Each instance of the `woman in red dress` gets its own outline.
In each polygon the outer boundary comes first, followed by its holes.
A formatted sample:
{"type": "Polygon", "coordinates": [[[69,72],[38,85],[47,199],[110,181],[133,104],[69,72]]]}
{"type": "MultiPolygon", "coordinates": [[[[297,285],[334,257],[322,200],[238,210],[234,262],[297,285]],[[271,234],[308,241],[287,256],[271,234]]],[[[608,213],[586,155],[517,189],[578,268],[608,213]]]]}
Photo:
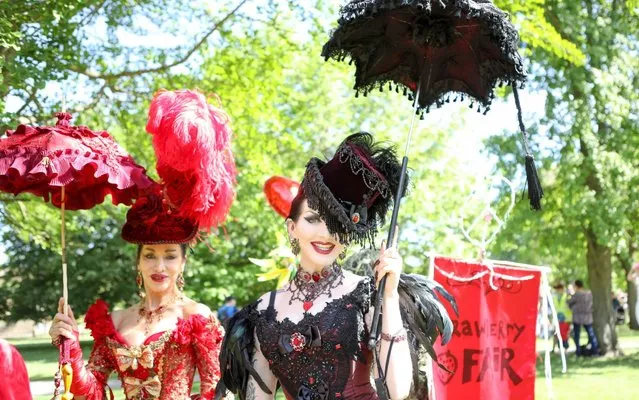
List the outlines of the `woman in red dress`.
{"type": "Polygon", "coordinates": [[[86,368],[82,356],[82,350],[78,343],[78,328],[72,313],[69,317],[62,313],[62,300],[50,332],[55,343],[61,336],[70,339],[72,363],[74,375],[71,391],[77,398],[104,399],[107,377],[115,371],[121,379],[127,399],[184,399],[189,397],[196,367],[200,376],[200,393],[204,399],[211,399],[220,374],[218,358],[223,331],[207,306],[192,300],[182,294],[181,288],[184,283],[183,273],[186,262],[186,244],[150,244],[138,246],[138,279],[144,295],[140,303],[126,309],[111,312],[106,302],[98,300],[88,310],[84,321],[94,339],[94,345],[86,368]]]}
{"type": "Polygon", "coordinates": [[[158,172],[163,182],[154,186],[138,199],[129,212],[121,234],[125,240],[138,245],[135,280],[140,291],[141,302],[123,310],[111,311],[105,301],[99,300],[86,311],[85,323],[94,339],[93,348],[86,367],[78,340],[78,328],[72,313],[68,316],[62,313],[62,300],[50,331],[54,344],[59,344],[62,337],[70,343],[73,374],[71,392],[79,399],[99,400],[107,398],[107,379],[112,372],[116,372],[121,381],[127,400],[154,399],[169,400],[190,398],[196,368],[200,378],[200,395],[193,398],[212,399],[220,376],[218,356],[223,336],[223,329],[208,307],[189,298],[183,292],[188,247],[199,231],[206,229],[221,221],[228,211],[233,196],[232,185],[234,170],[233,158],[226,145],[229,139],[226,115],[220,110],[206,104],[204,96],[191,90],[159,93],[152,103],[147,128],[154,136],[158,172]],[[215,150],[202,147],[190,147],[194,144],[211,143],[215,150]],[[170,157],[186,160],[180,164],[170,163],[170,157]],[[220,158],[215,159],[216,153],[221,150],[220,158]],[[215,191],[210,187],[217,182],[215,191]],[[180,151],[189,153],[186,158],[180,151]]]}
{"type": "Polygon", "coordinates": [[[5,340],[0,339],[0,374],[0,399],[5,400],[32,400],[30,388],[30,383],[29,378],[24,360],[16,348],[5,340]]]}

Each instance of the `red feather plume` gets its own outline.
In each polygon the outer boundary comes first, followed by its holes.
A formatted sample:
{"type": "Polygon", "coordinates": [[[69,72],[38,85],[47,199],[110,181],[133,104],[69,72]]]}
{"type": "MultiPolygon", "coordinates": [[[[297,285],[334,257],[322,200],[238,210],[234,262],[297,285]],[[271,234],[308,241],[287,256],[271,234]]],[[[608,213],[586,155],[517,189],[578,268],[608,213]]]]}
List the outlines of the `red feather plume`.
{"type": "Polygon", "coordinates": [[[172,206],[176,208],[179,216],[195,220],[200,230],[207,230],[222,223],[227,216],[235,194],[234,189],[236,170],[233,155],[230,148],[232,132],[228,115],[221,109],[207,103],[205,96],[200,92],[189,90],[159,91],[151,102],[146,130],[153,135],[153,143],[157,158],[157,170],[165,189],[165,195],[172,206]]]}

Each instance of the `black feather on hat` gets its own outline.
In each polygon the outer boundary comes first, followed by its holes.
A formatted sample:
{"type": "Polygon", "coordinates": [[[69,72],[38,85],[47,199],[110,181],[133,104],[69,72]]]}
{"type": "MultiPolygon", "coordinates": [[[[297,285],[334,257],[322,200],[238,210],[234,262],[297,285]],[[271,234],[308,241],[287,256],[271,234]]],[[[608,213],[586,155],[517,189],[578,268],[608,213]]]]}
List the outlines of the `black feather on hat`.
{"type": "Polygon", "coordinates": [[[317,211],[326,224],[330,233],[335,236],[344,244],[355,242],[360,244],[373,243],[378,227],[384,223],[386,214],[398,188],[401,174],[401,166],[393,147],[375,143],[371,134],[364,132],[360,132],[347,137],[340,145],[333,158],[326,162],[314,157],[309,162],[301,185],[302,189],[298,195],[306,198],[309,207],[317,211]]]}

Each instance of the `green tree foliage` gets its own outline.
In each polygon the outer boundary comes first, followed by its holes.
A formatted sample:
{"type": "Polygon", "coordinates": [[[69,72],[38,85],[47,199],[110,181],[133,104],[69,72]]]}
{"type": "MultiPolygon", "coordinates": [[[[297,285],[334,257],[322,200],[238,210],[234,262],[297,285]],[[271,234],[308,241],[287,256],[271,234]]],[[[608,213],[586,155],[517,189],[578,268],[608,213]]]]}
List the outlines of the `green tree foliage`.
{"type": "MultiPolygon", "coordinates": [[[[29,213],[13,222],[22,228],[17,237],[14,231],[5,231],[2,240],[11,245],[5,246],[9,262],[0,275],[2,300],[0,304],[0,315],[10,321],[27,318],[38,320],[50,317],[62,292],[62,280],[60,255],[58,246],[49,246],[51,242],[59,244],[59,217],[56,222],[56,213],[42,204],[28,204],[29,213]],[[34,235],[28,233],[25,225],[35,223],[46,223],[44,218],[32,215],[31,212],[37,212],[52,223],[49,227],[43,225],[33,227],[34,235]]],[[[66,237],[68,244],[68,266],[70,299],[74,305],[81,305],[79,311],[84,311],[86,307],[99,297],[111,302],[131,299],[135,292],[134,246],[127,246],[119,237],[120,224],[118,220],[110,217],[103,212],[75,212],[68,226],[73,228],[68,230],[66,237]]]]}
{"type": "Polygon", "coordinates": [[[498,0],[494,3],[499,7],[511,13],[513,21],[517,26],[524,46],[522,53],[526,57],[530,56],[533,50],[538,50],[574,65],[583,65],[586,57],[583,51],[574,43],[568,38],[561,35],[559,30],[548,20],[545,11],[548,0],[526,0],[508,1],[498,0]]]}
{"type": "MultiPolygon", "coordinates": [[[[208,9],[198,3],[163,0],[132,2],[114,1],[63,2],[59,18],[47,11],[31,24],[24,21],[28,2],[0,5],[0,12],[22,16],[9,22],[0,17],[0,42],[3,46],[3,78],[0,105],[10,99],[23,101],[19,114],[2,114],[0,124],[14,127],[18,122],[46,123],[46,117],[61,107],[62,93],[66,93],[66,104],[81,123],[96,129],[106,129],[154,176],[154,158],[149,136],[144,131],[149,101],[156,90],[195,87],[212,96],[215,92],[233,120],[235,154],[239,172],[236,200],[226,224],[215,231],[191,253],[186,272],[187,294],[216,308],[225,296],[233,293],[242,304],[273,288],[276,282],[257,282],[256,275],[261,270],[247,258],[263,258],[278,245],[277,236],[285,231],[284,221],[269,209],[261,190],[266,178],[278,174],[300,179],[309,156],[329,156],[344,136],[361,129],[400,144],[405,141],[410,119],[409,102],[396,93],[377,93],[365,99],[355,99],[351,90],[353,71],[347,64],[324,63],[319,54],[328,32],[327,24],[335,22],[336,10],[320,2],[309,6],[287,1],[260,2],[261,7],[240,0],[208,9]],[[171,42],[172,35],[189,37],[185,44],[171,42]],[[26,56],[30,45],[43,48],[26,56]]],[[[466,199],[475,175],[457,155],[457,143],[465,139],[455,132],[463,124],[464,107],[460,107],[458,124],[447,127],[433,126],[428,119],[416,128],[410,155],[413,184],[401,210],[402,248],[409,269],[425,273],[425,253],[430,250],[457,255],[474,255],[474,250],[458,235],[460,209],[467,206],[466,199]]],[[[15,198],[0,194],[3,242],[9,259],[0,274],[0,313],[9,319],[43,318],[53,313],[60,288],[59,211],[27,195],[15,198]]],[[[134,268],[134,247],[121,241],[118,230],[124,221],[126,208],[103,204],[90,211],[67,213],[71,303],[80,315],[97,296],[119,305],[135,301],[134,268]]],[[[512,15],[532,56],[581,65],[585,60],[583,49],[549,25],[544,1],[501,3],[512,15]]],[[[517,250],[517,239],[498,244],[517,260],[530,261],[517,250]]],[[[556,254],[535,243],[550,258],[556,254]]],[[[503,150],[516,149],[510,141],[503,150]]]]}
{"type": "MultiPolygon", "coordinates": [[[[526,221],[521,209],[507,234],[502,236],[497,251],[536,262],[548,262],[557,268],[559,279],[587,278],[594,297],[595,328],[604,350],[615,349],[616,341],[610,295],[616,267],[620,277],[625,275],[635,255],[637,239],[637,194],[635,188],[639,178],[637,145],[639,129],[638,121],[639,51],[637,44],[639,26],[624,2],[546,1],[543,12],[562,38],[575,44],[580,51],[587,56],[584,64],[577,64],[557,55],[551,56],[540,51],[531,52],[536,85],[547,90],[546,112],[534,140],[539,146],[538,154],[542,155],[542,180],[546,188],[545,210],[538,220],[526,221]]],[[[492,142],[494,149],[513,148],[513,141],[495,138],[492,142]]],[[[503,166],[512,171],[512,164],[503,166]]]]}
{"type": "Polygon", "coordinates": [[[184,1],[146,0],[132,2],[124,0],[26,0],[22,1],[5,1],[0,4],[0,129],[3,131],[14,124],[17,115],[23,122],[40,123],[50,116],[52,111],[64,107],[71,112],[83,114],[103,101],[122,102],[147,91],[150,74],[163,74],[175,66],[183,64],[248,1],[240,0],[236,3],[217,4],[209,9],[206,2],[196,3],[184,1]],[[170,47],[170,41],[188,25],[192,39],[186,43],[170,47]],[[17,112],[9,114],[4,111],[8,97],[22,105],[17,112]],[[163,34],[160,40],[144,41],[144,37],[152,31],[163,34]]]}
{"type": "MultiPolygon", "coordinates": [[[[235,133],[234,150],[239,171],[236,200],[227,223],[205,240],[212,250],[201,244],[195,248],[186,269],[187,294],[214,307],[227,295],[233,294],[244,303],[271,289],[276,282],[259,283],[255,276],[261,269],[249,262],[248,257],[263,258],[277,245],[276,234],[285,232],[284,221],[268,208],[261,187],[270,175],[281,174],[300,180],[307,160],[312,156],[329,156],[344,136],[360,129],[370,130],[381,138],[402,142],[406,135],[410,108],[401,95],[381,93],[367,100],[355,99],[350,88],[353,70],[343,63],[324,63],[319,53],[327,32],[319,27],[318,16],[305,14],[308,10],[279,3],[270,5],[258,15],[237,15],[231,25],[219,29],[214,40],[199,47],[195,56],[199,61],[195,69],[187,70],[176,68],[169,73],[155,73],[136,89],[135,96],[108,96],[109,101],[101,100],[80,116],[83,123],[95,128],[107,128],[152,175],[154,160],[149,136],[144,131],[146,111],[153,92],[161,88],[197,87],[207,94],[217,94],[231,116],[235,133]],[[307,17],[304,23],[307,29],[299,29],[301,17],[307,17]]],[[[39,318],[52,313],[59,290],[59,218],[59,211],[23,194],[17,202],[5,195],[1,213],[8,229],[4,239],[9,259],[2,280],[6,296],[2,311],[13,319],[28,317],[39,318]],[[31,290],[45,281],[47,285],[47,297],[31,290]],[[27,249],[29,254],[19,257],[27,249]]],[[[133,246],[124,244],[113,229],[123,224],[125,208],[101,205],[87,212],[69,213],[67,226],[70,269],[70,288],[72,303],[80,313],[97,297],[106,297],[117,304],[134,300],[133,246]],[[87,279],[94,279],[92,289],[85,291],[87,279]]],[[[430,189],[449,179],[444,168],[435,174],[426,174],[428,169],[450,157],[445,151],[450,132],[421,126],[414,142],[416,149],[412,156],[424,162],[415,163],[413,177],[422,179],[408,199],[403,216],[414,238],[406,250],[423,258],[424,246],[430,246],[446,233],[432,234],[434,223],[417,224],[418,215],[424,215],[424,199],[428,199],[428,215],[434,222],[439,219],[435,214],[443,210],[450,213],[456,191],[450,191],[451,201],[439,203],[430,189]]],[[[327,10],[319,9],[320,15],[327,16],[327,10]]]]}

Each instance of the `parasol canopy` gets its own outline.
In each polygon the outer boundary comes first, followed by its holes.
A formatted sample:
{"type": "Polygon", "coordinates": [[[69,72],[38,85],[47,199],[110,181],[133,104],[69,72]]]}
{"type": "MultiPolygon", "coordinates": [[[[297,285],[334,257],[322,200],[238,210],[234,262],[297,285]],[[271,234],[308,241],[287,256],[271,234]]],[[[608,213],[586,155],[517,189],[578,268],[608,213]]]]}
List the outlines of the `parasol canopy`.
{"type": "Polygon", "coordinates": [[[432,104],[439,106],[451,100],[464,99],[465,95],[477,101],[479,110],[487,111],[494,96],[493,89],[497,84],[522,84],[526,77],[522,60],[517,51],[519,37],[507,14],[487,0],[355,0],[348,3],[342,8],[338,26],[323,49],[322,54],[326,59],[333,58],[342,62],[348,58],[355,64],[355,91],[364,95],[375,89],[382,91],[387,88],[399,91],[401,87],[410,100],[421,82],[417,107],[427,111],[432,104]]]}
{"type": "Polygon", "coordinates": [[[34,127],[20,124],[16,130],[7,132],[7,137],[0,139],[0,191],[8,192],[15,195],[25,192],[35,194],[59,208],[62,206],[62,187],[65,192],[65,208],[69,210],[89,209],[103,202],[107,195],[111,195],[113,204],[123,204],[130,205],[140,192],[151,185],[152,181],[147,176],[144,168],[138,165],[113,139],[106,131],[94,131],[85,126],[70,126],[71,115],[67,113],[56,113],[58,120],[55,126],[34,127]]]}

